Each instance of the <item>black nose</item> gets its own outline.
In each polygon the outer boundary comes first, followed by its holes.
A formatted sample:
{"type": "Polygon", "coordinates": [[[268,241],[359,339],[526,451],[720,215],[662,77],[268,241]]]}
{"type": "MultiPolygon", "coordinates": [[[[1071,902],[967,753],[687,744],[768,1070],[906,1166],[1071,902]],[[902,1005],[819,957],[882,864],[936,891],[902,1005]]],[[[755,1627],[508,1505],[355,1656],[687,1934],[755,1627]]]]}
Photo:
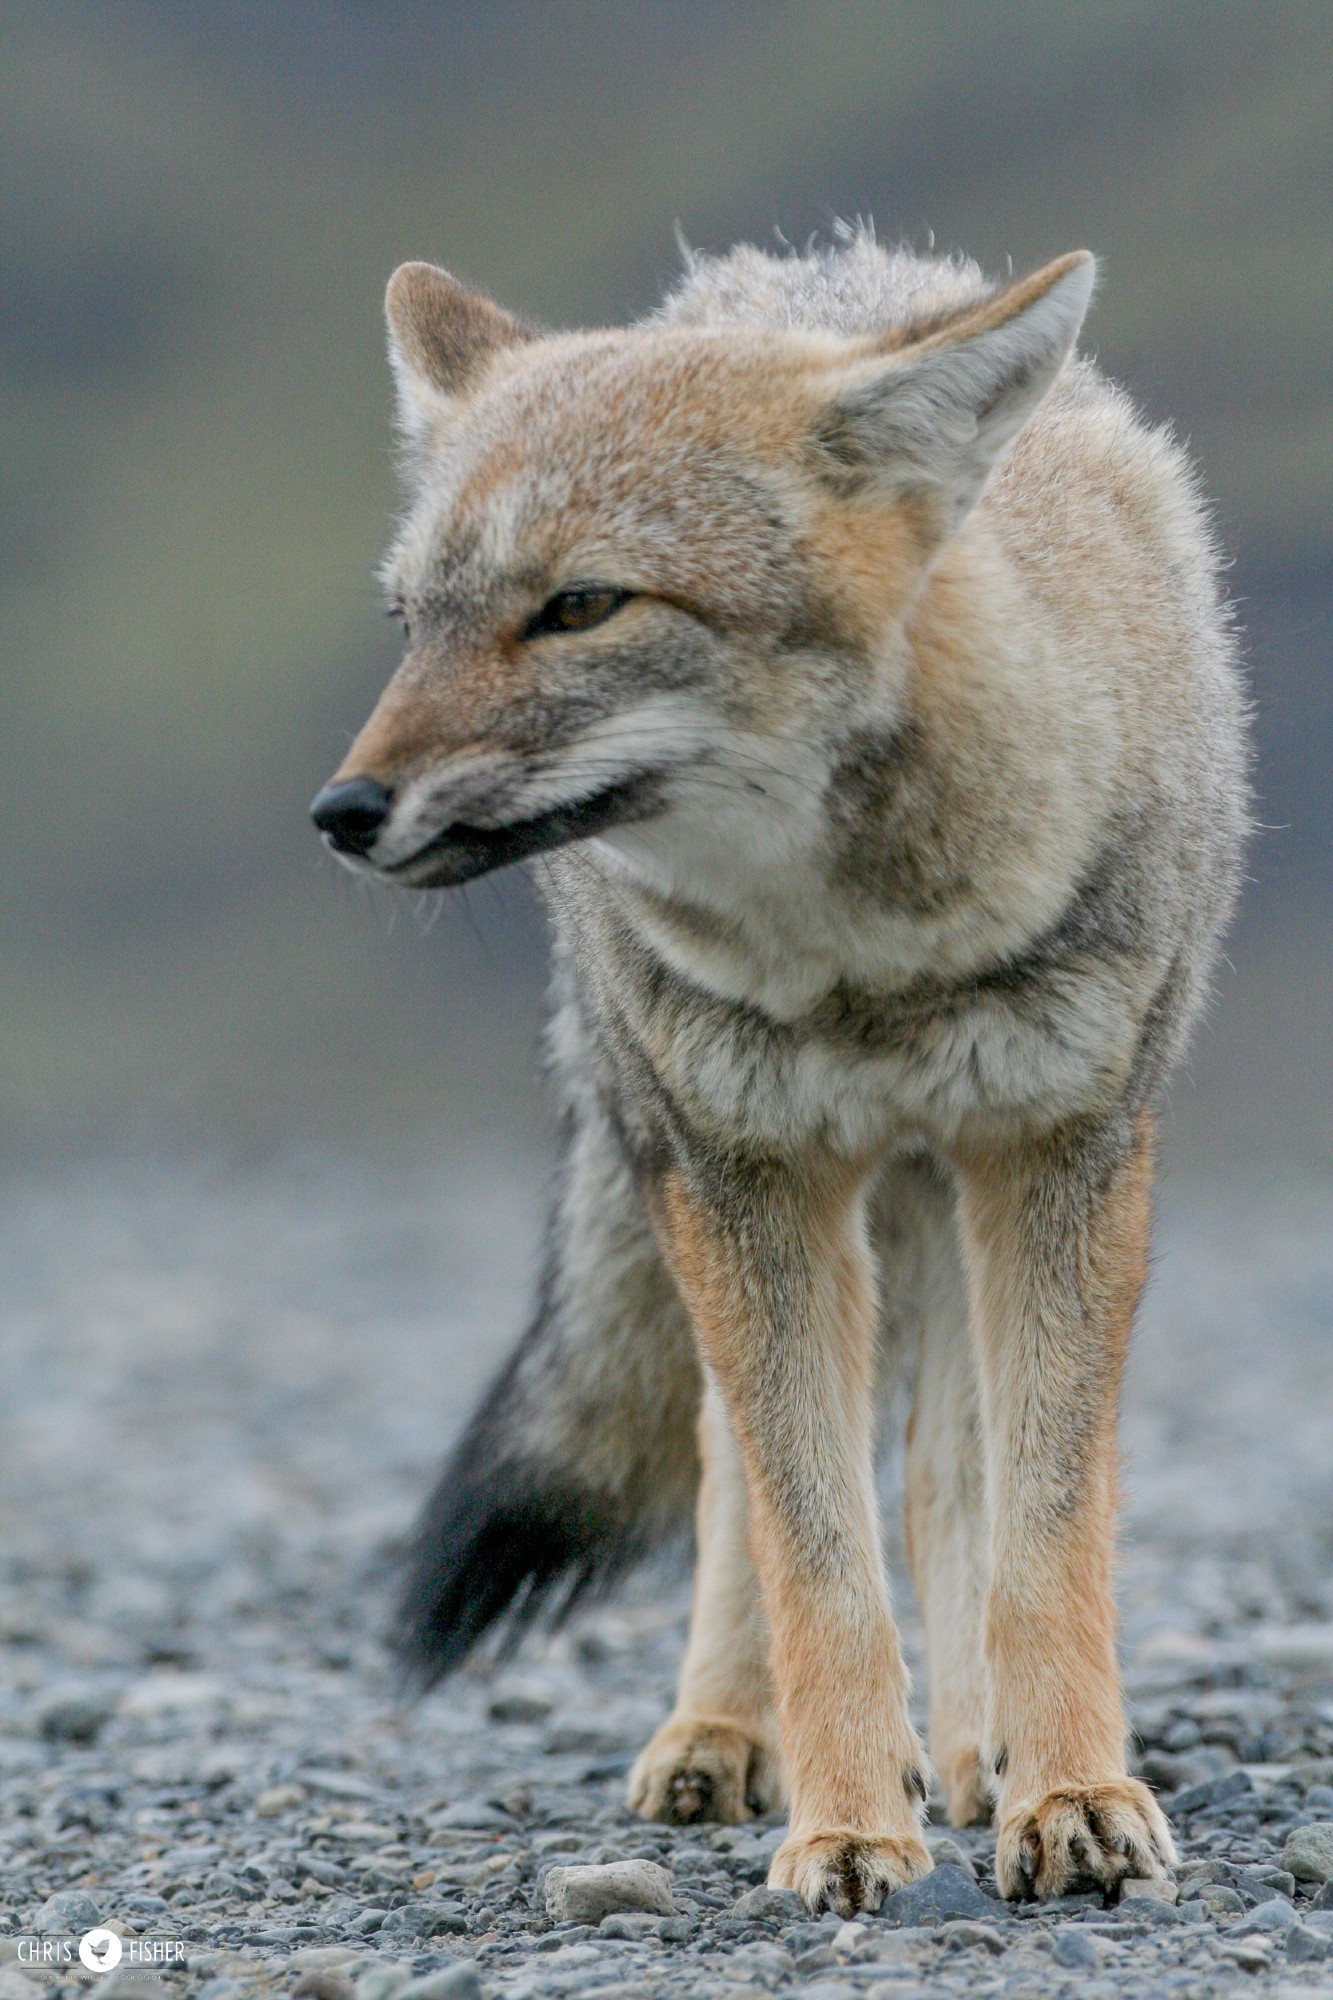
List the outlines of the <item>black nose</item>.
{"type": "Polygon", "coordinates": [[[310,810],[315,825],[339,851],[356,854],[368,852],[391,809],[393,796],[390,790],[373,778],[363,776],[327,785],[314,798],[310,810]]]}

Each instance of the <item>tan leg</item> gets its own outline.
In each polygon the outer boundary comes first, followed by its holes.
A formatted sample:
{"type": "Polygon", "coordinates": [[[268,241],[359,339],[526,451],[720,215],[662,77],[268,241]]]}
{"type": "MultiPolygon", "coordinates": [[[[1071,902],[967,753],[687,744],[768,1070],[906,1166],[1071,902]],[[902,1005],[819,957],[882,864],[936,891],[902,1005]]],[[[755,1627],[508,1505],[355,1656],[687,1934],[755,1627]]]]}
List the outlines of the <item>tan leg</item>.
{"type": "Polygon", "coordinates": [[[796,1889],[813,1909],[828,1905],[846,1914],[878,1906],[887,1891],[930,1869],[917,1821],[924,1785],[922,1755],[907,1715],[907,1676],[889,1609],[881,1556],[871,1450],[873,1301],[859,1176],[837,1165],[802,1179],[772,1163],[743,1162],[721,1169],[711,1162],[692,1173],[670,1172],[662,1186],[662,1228],[698,1339],[722,1393],[747,1476],[751,1540],[771,1632],[771,1661],[791,1807],[791,1830],[772,1863],[770,1883],[796,1889]]]}
{"type": "Polygon", "coordinates": [[[926,1630],[931,1756],[945,1790],[952,1824],[967,1825],[988,1815],[992,1774],[983,1761],[986,1698],[982,1648],[983,1609],[989,1564],[989,1537],[977,1378],[971,1342],[967,1289],[950,1190],[935,1185],[914,1202],[912,1220],[918,1237],[917,1308],[921,1323],[917,1377],[906,1451],[906,1523],[909,1560],[926,1630]]]}
{"type": "Polygon", "coordinates": [[[702,1472],[697,1511],[697,1558],[689,1639],[673,1713],[637,1759],[629,1778],[629,1806],[647,1818],[681,1823],[701,1820],[740,1821],[780,1805],[783,1794],[780,1751],[768,1658],[768,1632],[749,1543],[748,1502],[742,1463],[717,1385],[708,1378],[699,1413],[699,1441],[702,1472]]]}
{"type": "Polygon", "coordinates": [[[1116,1403],[1123,1360],[1144,1274],[1153,1165],[1152,1124],[1145,1114],[1129,1138],[1097,1130],[1067,1135],[1030,1150],[962,1162],[961,1213],[972,1289],[992,1530],[992,1570],[985,1623],[990,1745],[1001,1774],[997,1875],[1004,1895],[1058,1895],[1086,1878],[1108,1887],[1125,1875],[1158,1875],[1175,1857],[1168,1827],[1148,1788],[1127,1776],[1111,1582],[1116,1473],[1116,1403]]]}

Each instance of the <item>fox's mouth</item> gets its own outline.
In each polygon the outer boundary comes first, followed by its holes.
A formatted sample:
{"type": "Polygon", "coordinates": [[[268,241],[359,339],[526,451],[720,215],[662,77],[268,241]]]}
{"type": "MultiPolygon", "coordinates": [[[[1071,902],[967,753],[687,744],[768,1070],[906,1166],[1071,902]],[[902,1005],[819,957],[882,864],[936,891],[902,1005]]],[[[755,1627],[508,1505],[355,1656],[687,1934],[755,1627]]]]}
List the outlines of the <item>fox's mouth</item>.
{"type": "Polygon", "coordinates": [[[378,870],[384,878],[414,889],[451,888],[503,867],[600,834],[609,828],[648,818],[663,805],[659,774],[640,770],[580,799],[552,807],[534,816],[492,828],[461,822],[451,823],[405,859],[378,870]]]}

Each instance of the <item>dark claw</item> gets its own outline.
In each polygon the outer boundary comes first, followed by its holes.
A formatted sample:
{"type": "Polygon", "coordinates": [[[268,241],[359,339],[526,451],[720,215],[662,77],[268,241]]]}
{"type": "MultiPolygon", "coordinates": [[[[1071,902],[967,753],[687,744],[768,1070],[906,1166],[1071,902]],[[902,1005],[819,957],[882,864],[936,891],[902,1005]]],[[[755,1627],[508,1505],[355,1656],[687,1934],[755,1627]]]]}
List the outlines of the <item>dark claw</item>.
{"type": "Polygon", "coordinates": [[[1040,1865],[1041,1854],[1040,1841],[1036,1836],[1030,1834],[1022,1841],[1019,1857],[1027,1888],[1027,1900],[1035,1900],[1035,1884],[1040,1865]]]}
{"type": "Polygon", "coordinates": [[[701,1771],[678,1772],[672,1779],[670,1802],[672,1819],[678,1824],[692,1824],[706,1817],[713,1795],[713,1781],[701,1771]]]}
{"type": "Polygon", "coordinates": [[[1099,1849],[1091,1835],[1085,1832],[1076,1836],[1071,1845],[1080,1873],[1078,1878],[1097,1887],[1101,1887],[1098,1870],[1099,1849]]]}
{"type": "Polygon", "coordinates": [[[829,1908],[847,1920],[856,1915],[859,1907],[857,1893],[859,1878],[854,1859],[846,1854],[841,1858],[837,1873],[830,1877],[825,1893],[829,1908]]]}
{"type": "Polygon", "coordinates": [[[760,1774],[761,1756],[757,1749],[752,1752],[747,1765],[744,1799],[747,1809],[757,1816],[762,1816],[766,1808],[760,1785],[760,1774]]]}

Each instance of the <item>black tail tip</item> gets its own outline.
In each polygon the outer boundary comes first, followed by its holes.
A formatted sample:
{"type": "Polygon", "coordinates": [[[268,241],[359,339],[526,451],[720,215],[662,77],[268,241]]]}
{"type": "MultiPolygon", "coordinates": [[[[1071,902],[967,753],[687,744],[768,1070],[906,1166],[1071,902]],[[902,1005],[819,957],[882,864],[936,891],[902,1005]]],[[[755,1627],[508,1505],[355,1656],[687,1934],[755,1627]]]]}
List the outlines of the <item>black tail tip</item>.
{"type": "Polygon", "coordinates": [[[489,1634],[494,1658],[508,1654],[532,1625],[557,1626],[582,1599],[607,1587],[636,1556],[633,1541],[610,1507],[552,1478],[537,1478],[532,1467],[495,1467],[480,1478],[456,1461],[448,1468],[424,1514],[407,1555],[405,1577],[390,1638],[404,1695],[422,1695],[452,1672],[489,1634]]]}

